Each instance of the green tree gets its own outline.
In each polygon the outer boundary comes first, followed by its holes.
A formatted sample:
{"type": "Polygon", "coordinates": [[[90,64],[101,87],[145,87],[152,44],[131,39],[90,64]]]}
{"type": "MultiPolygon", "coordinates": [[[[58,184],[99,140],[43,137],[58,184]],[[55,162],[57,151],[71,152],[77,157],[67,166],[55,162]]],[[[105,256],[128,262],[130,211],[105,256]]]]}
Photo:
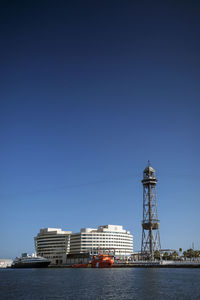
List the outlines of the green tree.
{"type": "Polygon", "coordinates": [[[158,260],[160,260],[160,253],[157,249],[154,253],[154,258],[158,260]]]}
{"type": "Polygon", "coordinates": [[[173,260],[177,260],[178,256],[178,254],[175,250],[172,254],[172,258],[173,260]]]}
{"type": "Polygon", "coordinates": [[[191,248],[187,250],[187,257],[191,259],[195,257],[194,256],[195,254],[193,249],[191,248]]]}
{"type": "Polygon", "coordinates": [[[185,260],[187,257],[187,251],[184,251],[183,254],[185,260]]]}
{"type": "Polygon", "coordinates": [[[194,256],[195,258],[199,258],[200,256],[200,251],[199,250],[195,250],[194,252],[194,256]]]}
{"type": "Polygon", "coordinates": [[[189,249],[188,250],[183,252],[184,257],[185,259],[188,258],[191,260],[193,258],[198,257],[197,254],[198,256],[198,251],[195,251],[191,248],[189,249]]]}
{"type": "Polygon", "coordinates": [[[164,260],[168,260],[169,254],[168,256],[168,252],[164,252],[163,257],[164,260]]]}

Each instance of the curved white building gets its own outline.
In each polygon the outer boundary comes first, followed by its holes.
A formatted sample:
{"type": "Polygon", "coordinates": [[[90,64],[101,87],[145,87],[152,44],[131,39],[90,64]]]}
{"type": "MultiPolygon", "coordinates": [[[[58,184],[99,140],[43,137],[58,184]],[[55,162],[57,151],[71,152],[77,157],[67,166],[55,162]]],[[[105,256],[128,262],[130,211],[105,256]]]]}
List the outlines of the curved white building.
{"type": "Polygon", "coordinates": [[[115,257],[123,257],[127,255],[131,255],[133,252],[133,237],[129,231],[124,230],[122,226],[116,225],[106,225],[102,226],[99,226],[98,229],[86,228],[81,229],[80,233],[76,233],[71,235],[70,246],[70,253],[75,253],[73,254],[80,253],[88,252],[92,255],[100,253],[99,252],[103,253],[107,253],[115,255],[115,257]]]}
{"type": "Polygon", "coordinates": [[[66,254],[69,253],[70,249],[70,236],[72,232],[70,231],[63,231],[59,228],[43,228],[45,229],[40,229],[40,231],[36,237],[34,238],[35,242],[35,245],[36,255],[44,257],[50,260],[52,264],[61,264],[66,263],[66,254]]]}

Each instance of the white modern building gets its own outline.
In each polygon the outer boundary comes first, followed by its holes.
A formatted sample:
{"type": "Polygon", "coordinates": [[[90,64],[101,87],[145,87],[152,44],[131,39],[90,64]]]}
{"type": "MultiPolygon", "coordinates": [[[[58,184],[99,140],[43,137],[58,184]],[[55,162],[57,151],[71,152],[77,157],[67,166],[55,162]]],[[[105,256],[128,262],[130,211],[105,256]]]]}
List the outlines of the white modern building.
{"type": "Polygon", "coordinates": [[[44,229],[40,229],[40,231],[36,237],[34,238],[35,242],[35,245],[36,255],[44,257],[50,260],[52,264],[65,264],[66,262],[66,254],[70,252],[70,236],[72,232],[70,231],[63,231],[59,228],[42,228],[44,229]]]}
{"type": "Polygon", "coordinates": [[[114,256],[119,258],[133,254],[133,237],[129,231],[125,230],[122,226],[116,225],[105,225],[103,226],[99,226],[98,229],[88,228],[83,228],[79,233],[71,234],[70,245],[70,254],[86,253],[90,253],[92,255],[100,253],[98,252],[113,254],[114,256]]]}

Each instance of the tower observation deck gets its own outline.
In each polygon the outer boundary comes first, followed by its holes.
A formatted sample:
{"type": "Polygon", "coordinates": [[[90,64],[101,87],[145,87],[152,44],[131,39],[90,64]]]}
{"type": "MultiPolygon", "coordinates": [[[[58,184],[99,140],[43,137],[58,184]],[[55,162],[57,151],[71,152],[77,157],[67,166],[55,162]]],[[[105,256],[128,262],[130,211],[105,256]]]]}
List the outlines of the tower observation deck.
{"type": "Polygon", "coordinates": [[[159,223],[157,211],[156,188],[157,180],[155,176],[155,170],[151,166],[149,161],[148,166],[144,169],[143,174],[143,178],[142,182],[143,186],[143,210],[142,233],[142,238],[141,253],[144,259],[154,260],[154,253],[156,250],[160,251],[161,247],[160,242],[159,227],[159,223]]]}

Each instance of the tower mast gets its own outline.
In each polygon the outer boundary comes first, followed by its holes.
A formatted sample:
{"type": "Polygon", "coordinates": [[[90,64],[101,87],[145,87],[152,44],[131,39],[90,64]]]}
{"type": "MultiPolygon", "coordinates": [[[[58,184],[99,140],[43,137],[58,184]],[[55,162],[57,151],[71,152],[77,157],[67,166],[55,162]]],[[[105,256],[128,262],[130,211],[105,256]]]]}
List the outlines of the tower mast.
{"type": "Polygon", "coordinates": [[[143,210],[142,233],[142,238],[141,253],[144,259],[154,260],[154,253],[156,250],[160,251],[161,247],[160,242],[159,227],[159,223],[157,211],[156,188],[157,180],[155,176],[155,170],[151,166],[148,160],[148,165],[143,172],[143,178],[142,182],[143,186],[143,210]]]}

